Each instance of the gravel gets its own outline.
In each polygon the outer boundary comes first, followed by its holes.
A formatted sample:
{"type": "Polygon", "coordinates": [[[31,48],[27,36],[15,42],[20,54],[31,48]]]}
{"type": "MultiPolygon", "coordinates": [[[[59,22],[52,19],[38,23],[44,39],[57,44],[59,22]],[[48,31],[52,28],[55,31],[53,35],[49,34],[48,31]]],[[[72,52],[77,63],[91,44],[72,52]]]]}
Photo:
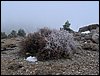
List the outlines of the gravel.
{"type": "Polygon", "coordinates": [[[80,53],[82,54],[78,53],[73,55],[72,59],[60,59],[56,60],[42,61],[38,61],[34,63],[26,61],[25,59],[24,61],[24,58],[18,56],[19,49],[17,46],[14,50],[10,50],[4,51],[1,52],[1,75],[99,75],[99,53],[98,51],[84,50],[82,50],[84,51],[80,53]]]}

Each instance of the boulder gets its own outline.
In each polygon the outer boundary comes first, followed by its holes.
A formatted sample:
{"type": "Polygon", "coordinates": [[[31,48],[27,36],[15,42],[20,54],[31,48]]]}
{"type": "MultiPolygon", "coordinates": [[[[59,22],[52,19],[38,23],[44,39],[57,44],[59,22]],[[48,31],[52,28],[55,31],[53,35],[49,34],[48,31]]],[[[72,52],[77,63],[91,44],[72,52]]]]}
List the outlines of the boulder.
{"type": "Polygon", "coordinates": [[[83,27],[79,28],[79,31],[77,32],[83,32],[88,31],[88,26],[83,27]]]}
{"type": "Polygon", "coordinates": [[[88,25],[88,30],[90,30],[95,29],[99,27],[99,24],[90,24],[92,25],[88,25]]]}
{"type": "Polygon", "coordinates": [[[99,33],[99,28],[100,27],[96,28],[96,33],[100,34],[99,33]]]}
{"type": "Polygon", "coordinates": [[[95,29],[99,27],[99,24],[93,24],[79,28],[79,32],[92,31],[90,30],[95,29]]]}
{"type": "Polygon", "coordinates": [[[97,43],[98,45],[99,43],[99,34],[96,33],[92,35],[92,38],[93,42],[97,43]]]}
{"type": "Polygon", "coordinates": [[[90,32],[92,35],[96,33],[96,29],[92,29],[90,32]]]}

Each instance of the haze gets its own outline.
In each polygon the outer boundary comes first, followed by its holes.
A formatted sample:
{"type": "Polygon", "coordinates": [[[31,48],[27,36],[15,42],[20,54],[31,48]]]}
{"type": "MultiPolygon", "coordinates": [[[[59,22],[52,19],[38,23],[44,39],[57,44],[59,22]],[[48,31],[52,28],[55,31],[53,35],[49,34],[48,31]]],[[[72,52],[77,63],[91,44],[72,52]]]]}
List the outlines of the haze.
{"type": "Polygon", "coordinates": [[[16,31],[21,28],[22,28],[28,33],[33,32],[40,28],[45,26],[50,28],[59,29],[68,19],[71,24],[71,26],[70,26],[74,31],[78,31],[79,27],[81,27],[81,26],[93,23],[99,23],[99,1],[2,1],[1,4],[1,31],[5,31],[7,33],[11,32],[11,30],[16,30],[16,31]]]}

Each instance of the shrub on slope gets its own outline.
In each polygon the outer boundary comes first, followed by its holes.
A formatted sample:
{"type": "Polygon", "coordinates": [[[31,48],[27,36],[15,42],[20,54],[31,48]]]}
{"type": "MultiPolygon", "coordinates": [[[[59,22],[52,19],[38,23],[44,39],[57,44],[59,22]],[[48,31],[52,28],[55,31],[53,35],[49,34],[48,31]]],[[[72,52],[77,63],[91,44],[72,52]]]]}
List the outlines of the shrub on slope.
{"type": "Polygon", "coordinates": [[[63,30],[51,30],[47,28],[43,28],[41,29],[37,32],[32,33],[34,34],[29,34],[26,38],[26,39],[21,42],[21,51],[20,49],[21,54],[26,56],[26,54],[29,54],[37,57],[38,60],[49,60],[53,59],[66,58],[70,57],[78,50],[80,49],[77,48],[77,44],[74,40],[73,37],[74,36],[67,31],[63,30]]]}

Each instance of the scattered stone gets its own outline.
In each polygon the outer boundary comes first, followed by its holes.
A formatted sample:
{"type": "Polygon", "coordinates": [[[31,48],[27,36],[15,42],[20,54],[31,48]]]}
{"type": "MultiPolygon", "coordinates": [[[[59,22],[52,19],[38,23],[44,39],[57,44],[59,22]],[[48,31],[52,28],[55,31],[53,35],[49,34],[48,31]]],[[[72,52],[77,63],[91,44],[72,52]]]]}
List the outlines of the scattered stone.
{"type": "Polygon", "coordinates": [[[8,68],[8,69],[13,70],[17,70],[23,67],[21,64],[11,64],[8,68]]]}
{"type": "Polygon", "coordinates": [[[4,47],[2,48],[1,46],[1,51],[5,51],[7,49],[4,47]]]}
{"type": "Polygon", "coordinates": [[[87,35],[86,34],[84,38],[86,39],[84,40],[91,40],[91,36],[88,34],[87,35]]]}
{"type": "Polygon", "coordinates": [[[60,75],[60,73],[56,73],[56,75],[60,75]]]}
{"type": "Polygon", "coordinates": [[[6,52],[3,51],[0,53],[4,54],[8,54],[6,52]]]}
{"type": "Polygon", "coordinates": [[[17,47],[16,44],[11,44],[7,45],[8,47],[12,48],[17,47]]]}
{"type": "Polygon", "coordinates": [[[82,46],[82,48],[88,50],[99,51],[99,45],[98,44],[88,43],[83,43],[82,46]]]}

